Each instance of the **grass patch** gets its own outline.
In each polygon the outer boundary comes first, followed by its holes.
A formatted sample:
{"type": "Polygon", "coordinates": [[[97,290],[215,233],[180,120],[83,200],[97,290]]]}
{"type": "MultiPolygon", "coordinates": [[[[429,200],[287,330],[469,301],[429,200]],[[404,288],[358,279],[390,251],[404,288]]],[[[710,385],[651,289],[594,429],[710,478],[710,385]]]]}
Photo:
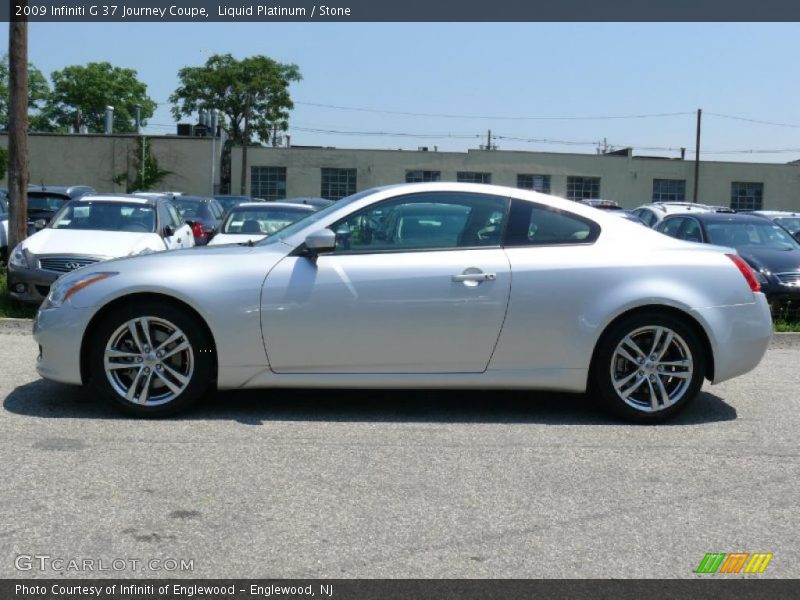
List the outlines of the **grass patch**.
{"type": "Polygon", "coordinates": [[[776,332],[800,332],[800,322],[794,321],[790,321],[783,319],[779,319],[774,322],[774,328],[776,332]]]}
{"type": "Polygon", "coordinates": [[[7,283],[7,274],[4,268],[0,272],[0,318],[31,318],[35,317],[38,307],[21,303],[10,298],[8,294],[7,283]]]}

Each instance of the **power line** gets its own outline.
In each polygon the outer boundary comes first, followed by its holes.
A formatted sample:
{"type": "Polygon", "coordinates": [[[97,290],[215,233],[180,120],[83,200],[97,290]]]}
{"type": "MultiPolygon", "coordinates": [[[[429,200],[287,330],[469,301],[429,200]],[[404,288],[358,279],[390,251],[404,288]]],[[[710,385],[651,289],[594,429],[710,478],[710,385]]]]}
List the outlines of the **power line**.
{"type": "Polygon", "coordinates": [[[464,119],[511,120],[596,120],[629,119],[659,118],[695,114],[692,112],[681,112],[623,115],[575,116],[497,116],[475,115],[461,115],[441,113],[426,113],[386,110],[362,107],[355,107],[297,101],[293,103],[299,105],[330,109],[407,116],[464,119]]]}
{"type": "Polygon", "coordinates": [[[711,112],[706,112],[705,114],[727,119],[735,120],[759,124],[791,128],[800,128],[800,124],[792,124],[776,122],[771,121],[754,119],[750,118],[711,112]]]}

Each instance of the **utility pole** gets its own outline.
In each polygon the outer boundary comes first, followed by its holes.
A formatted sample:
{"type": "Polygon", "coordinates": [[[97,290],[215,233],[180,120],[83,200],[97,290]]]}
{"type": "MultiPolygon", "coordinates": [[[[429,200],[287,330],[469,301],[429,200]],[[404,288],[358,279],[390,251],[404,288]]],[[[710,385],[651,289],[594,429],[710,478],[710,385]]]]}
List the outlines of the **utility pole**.
{"type": "Polygon", "coordinates": [[[146,155],[146,140],[143,134],[143,130],[141,120],[141,105],[136,105],[136,124],[137,132],[141,137],[141,162],[140,185],[140,189],[146,189],[145,183],[146,155]]]}
{"type": "Polygon", "coordinates": [[[698,198],[699,176],[700,144],[702,109],[698,109],[697,112],[696,135],[696,149],[695,153],[694,176],[693,202],[697,204],[698,198]]]}
{"type": "Polygon", "coordinates": [[[213,196],[215,192],[216,164],[216,143],[218,116],[218,109],[212,109],[209,116],[211,133],[211,190],[211,195],[213,196]]]}
{"type": "Polygon", "coordinates": [[[247,152],[249,141],[249,118],[251,99],[249,93],[246,98],[244,110],[244,121],[242,137],[242,159],[241,170],[240,195],[246,195],[247,179],[247,152]]]}
{"type": "Polygon", "coordinates": [[[8,240],[9,254],[27,235],[27,191],[29,174],[28,131],[28,27],[27,18],[9,22],[9,105],[8,144],[9,155],[8,178],[9,207],[8,240]]]}
{"type": "Polygon", "coordinates": [[[486,150],[492,150],[492,134],[490,128],[487,132],[487,139],[486,150]]]}

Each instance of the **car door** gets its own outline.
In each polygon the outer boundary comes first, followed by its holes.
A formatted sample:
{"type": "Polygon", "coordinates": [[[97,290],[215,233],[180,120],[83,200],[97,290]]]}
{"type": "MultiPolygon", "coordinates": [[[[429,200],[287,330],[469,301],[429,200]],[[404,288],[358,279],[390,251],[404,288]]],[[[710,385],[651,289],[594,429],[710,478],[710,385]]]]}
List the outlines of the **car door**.
{"type": "Polygon", "coordinates": [[[172,236],[165,237],[165,241],[170,249],[175,248],[186,248],[194,246],[194,237],[190,226],[182,221],[178,212],[174,205],[167,201],[160,204],[164,214],[164,223],[168,223],[174,232],[172,236]]]}
{"type": "Polygon", "coordinates": [[[357,211],[331,227],[337,234],[336,250],[316,257],[288,256],[267,275],[262,294],[262,328],[271,369],[278,373],[480,373],[486,369],[502,326],[510,291],[510,267],[500,242],[509,204],[507,198],[483,194],[440,192],[398,196],[357,211]]]}

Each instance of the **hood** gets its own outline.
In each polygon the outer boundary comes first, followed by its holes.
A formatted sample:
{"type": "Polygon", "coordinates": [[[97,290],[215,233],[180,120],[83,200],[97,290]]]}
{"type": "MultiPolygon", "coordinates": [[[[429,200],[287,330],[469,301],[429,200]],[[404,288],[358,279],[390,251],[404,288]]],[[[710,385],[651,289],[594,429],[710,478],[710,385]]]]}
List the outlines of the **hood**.
{"type": "Polygon", "coordinates": [[[24,247],[34,254],[68,254],[113,257],[127,256],[132,252],[137,252],[147,248],[156,251],[165,249],[165,245],[159,236],[154,233],[57,229],[46,228],[31,236],[24,241],[24,247]]]}
{"type": "Polygon", "coordinates": [[[791,272],[795,272],[800,271],[800,249],[782,250],[743,246],[738,248],[738,254],[753,267],[757,269],[765,268],[774,273],[791,272]]]}
{"type": "Polygon", "coordinates": [[[254,243],[264,239],[268,235],[246,234],[224,234],[220,233],[215,235],[209,243],[209,245],[238,244],[246,243],[251,240],[254,243]]]}

